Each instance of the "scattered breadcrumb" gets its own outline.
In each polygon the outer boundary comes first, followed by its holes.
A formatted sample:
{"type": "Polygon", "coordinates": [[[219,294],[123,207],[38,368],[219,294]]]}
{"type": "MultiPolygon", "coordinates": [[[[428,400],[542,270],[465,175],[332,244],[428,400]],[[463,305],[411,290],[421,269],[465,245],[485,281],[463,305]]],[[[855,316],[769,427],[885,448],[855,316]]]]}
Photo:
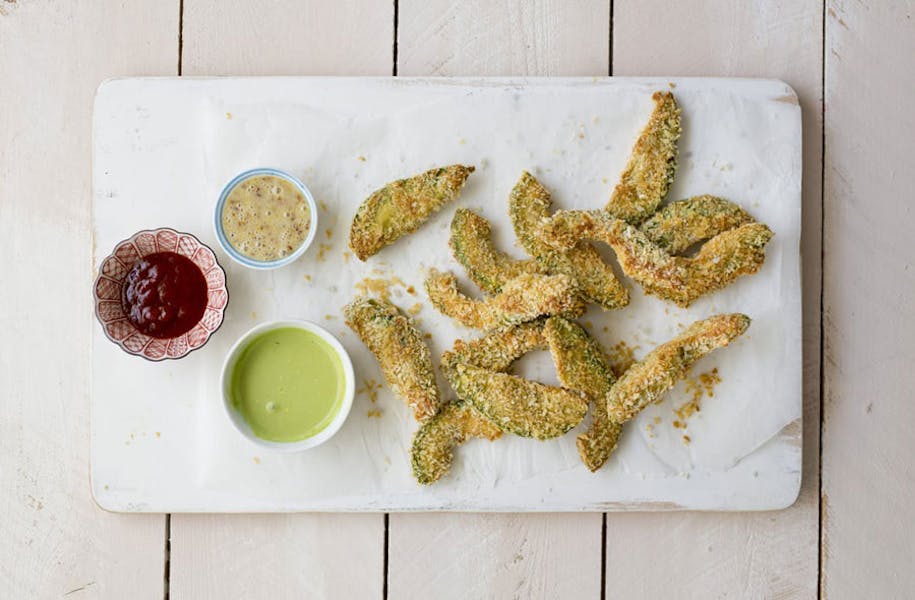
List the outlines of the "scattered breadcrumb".
{"type": "Polygon", "coordinates": [[[685,387],[687,394],[691,396],[688,401],[675,410],[676,415],[681,421],[685,421],[695,413],[700,411],[700,402],[703,396],[714,397],[714,386],[722,380],[716,367],[710,371],[700,374],[695,378],[687,376],[685,379],[685,387]]]}
{"type": "Polygon", "coordinates": [[[379,409],[371,409],[367,411],[367,416],[370,418],[380,418],[383,414],[381,410],[379,409]]]}
{"type": "Polygon", "coordinates": [[[326,229],[325,230],[325,234],[328,240],[330,240],[332,237],[333,233],[332,229],[328,228],[326,229]]]}
{"type": "Polygon", "coordinates": [[[343,258],[345,263],[348,263],[352,255],[352,253],[348,251],[344,251],[343,254],[343,258]]]}
{"type": "Polygon", "coordinates": [[[421,311],[423,307],[422,303],[418,302],[417,302],[407,309],[407,312],[411,315],[415,316],[417,314],[421,311]]]}
{"type": "Polygon", "coordinates": [[[233,116],[231,112],[227,112],[225,113],[226,119],[230,120],[234,117],[233,116]]]}
{"type": "Polygon", "coordinates": [[[255,456],[253,458],[253,462],[256,464],[260,464],[261,460],[259,457],[255,456]]]}
{"type": "Polygon", "coordinates": [[[691,441],[691,439],[689,435],[683,435],[683,439],[684,443],[688,445],[691,441]]]}
{"type": "Polygon", "coordinates": [[[358,160],[362,162],[366,162],[366,157],[362,155],[361,155],[357,157],[357,161],[358,160]]]}
{"type": "Polygon", "coordinates": [[[327,314],[324,317],[325,320],[333,320],[337,319],[337,315],[327,314]]]}
{"type": "Polygon", "coordinates": [[[630,347],[625,341],[620,341],[609,350],[607,358],[612,370],[618,378],[636,362],[634,354],[634,350],[641,346],[630,347]]]}
{"type": "Polygon", "coordinates": [[[317,259],[321,261],[325,260],[325,256],[328,251],[333,247],[329,244],[319,243],[319,249],[317,259]]]}
{"type": "Polygon", "coordinates": [[[328,211],[328,206],[323,200],[318,202],[319,206],[322,211],[328,211]]]}
{"type": "Polygon", "coordinates": [[[363,387],[356,390],[356,394],[366,394],[371,403],[376,403],[379,390],[381,386],[375,379],[365,379],[363,382],[363,387]]]}
{"type": "Polygon", "coordinates": [[[310,282],[312,279],[311,275],[307,274],[304,275],[304,280],[308,282],[310,282]]]}
{"type": "Polygon", "coordinates": [[[391,288],[395,286],[405,287],[405,283],[397,276],[391,276],[387,278],[375,278],[367,277],[354,285],[361,295],[375,295],[384,300],[389,300],[391,295],[391,288]]]}

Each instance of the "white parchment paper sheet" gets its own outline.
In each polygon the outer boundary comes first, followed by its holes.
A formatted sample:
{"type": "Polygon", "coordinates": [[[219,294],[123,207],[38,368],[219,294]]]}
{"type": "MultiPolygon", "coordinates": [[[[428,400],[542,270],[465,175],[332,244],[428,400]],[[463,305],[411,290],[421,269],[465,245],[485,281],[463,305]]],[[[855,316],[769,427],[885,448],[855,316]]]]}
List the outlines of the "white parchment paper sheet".
{"type": "MultiPolygon", "coordinates": [[[[241,170],[262,166],[282,168],[303,179],[321,205],[315,246],[294,265],[272,272],[253,272],[230,262],[214,245],[228,274],[230,301],[225,325],[197,356],[163,366],[117,356],[117,363],[158,391],[188,403],[179,432],[185,464],[158,479],[160,487],[190,486],[167,496],[146,483],[139,486],[150,500],[133,509],[204,510],[361,510],[365,509],[568,510],[615,508],[774,508],[792,502],[799,482],[800,459],[798,442],[778,433],[800,417],[801,394],[799,243],[800,227],[800,114],[789,87],[778,81],[673,79],[683,112],[680,169],[670,199],[706,193],[733,199],[775,231],[763,270],[683,310],[644,295],[630,279],[632,302],[625,310],[605,312],[593,307],[581,320],[607,346],[626,340],[639,358],[695,320],[720,312],[743,312],[755,319],[746,336],[700,362],[694,373],[717,368],[722,380],[683,429],[673,428],[674,409],[689,398],[682,385],[628,426],[623,442],[608,465],[591,475],[578,459],[573,438],[586,424],[559,440],[539,442],[506,435],[495,443],[472,441],[460,449],[450,477],[424,489],[411,479],[408,452],[415,421],[399,400],[383,388],[375,404],[362,392],[341,432],[325,446],[296,455],[270,455],[235,433],[222,410],[218,377],[222,356],[234,340],[255,323],[277,318],[304,318],[318,322],[339,337],[353,357],[358,381],[383,381],[374,359],[343,323],[341,308],[355,296],[357,283],[367,278],[403,280],[392,288],[392,299],[404,309],[422,303],[418,318],[436,358],[457,338],[478,336],[434,312],[421,285],[428,267],[456,271],[469,294],[478,293],[451,257],[446,243],[455,206],[473,207],[492,222],[498,246],[520,257],[507,214],[508,192],[525,168],[553,192],[555,208],[603,207],[652,108],[651,91],[668,88],[668,80],[575,79],[567,80],[480,80],[273,78],[177,82],[166,80],[117,81],[107,93],[142,105],[160,119],[142,121],[129,145],[122,129],[137,123],[136,114],[113,102],[104,105],[123,119],[96,121],[96,231],[101,253],[140,227],[173,225],[212,241],[212,210],[222,186],[241,170]],[[478,167],[459,198],[418,231],[363,263],[346,255],[349,224],[358,204],[376,187],[434,166],[461,162],[478,167]],[[155,221],[123,222],[124,205],[103,195],[131,187],[158,204],[155,221]],[[184,158],[131,168],[158,142],[184,158]],[[137,179],[178,178],[177,190],[135,184],[137,179]],[[110,147],[99,149],[99,130],[113,129],[110,147]]],[[[94,393],[93,430],[121,440],[126,422],[143,421],[144,412],[169,413],[171,401],[120,404],[102,397],[94,393]]],[[[94,466],[113,482],[125,479],[108,446],[94,433],[94,466]]],[[[94,375],[105,395],[114,390],[107,365],[114,353],[97,342],[94,375]]],[[[546,353],[524,360],[523,373],[548,383],[556,380],[546,353]]],[[[138,458],[121,458],[134,466],[154,463],[155,443],[138,458]]]]}

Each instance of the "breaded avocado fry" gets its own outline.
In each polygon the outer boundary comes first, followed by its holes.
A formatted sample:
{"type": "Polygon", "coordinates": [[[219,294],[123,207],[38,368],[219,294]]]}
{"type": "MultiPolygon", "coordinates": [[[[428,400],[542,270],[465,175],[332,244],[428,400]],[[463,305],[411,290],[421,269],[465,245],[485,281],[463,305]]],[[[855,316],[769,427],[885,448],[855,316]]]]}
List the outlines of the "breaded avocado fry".
{"type": "Polygon", "coordinates": [[[433,416],[439,409],[439,392],[429,349],[413,322],[391,303],[370,298],[358,298],[344,308],[346,324],[355,332],[377,359],[388,385],[413,409],[415,418],[421,422],[433,416]]]}
{"type": "Polygon", "coordinates": [[[480,338],[469,341],[458,339],[451,350],[444,352],[441,359],[442,369],[447,371],[460,361],[483,369],[501,372],[507,371],[515,361],[530,352],[545,347],[546,343],[543,335],[544,319],[537,320],[494,331],[480,338]]]}
{"type": "Polygon", "coordinates": [[[542,273],[543,269],[538,262],[532,259],[516,259],[496,249],[491,238],[491,227],[488,220],[468,209],[458,208],[455,212],[451,225],[451,236],[449,242],[454,258],[465,268],[470,279],[484,291],[493,294],[499,293],[506,282],[522,274],[529,273],[542,273]]]}
{"type": "Polygon", "coordinates": [[[360,260],[365,260],[401,237],[418,229],[426,220],[450,201],[456,198],[470,173],[474,171],[474,166],[453,165],[433,169],[412,177],[392,182],[372,193],[359,207],[353,220],[350,235],[350,247],[360,260]]]}
{"type": "Polygon", "coordinates": [[[754,221],[752,217],[736,204],[722,198],[708,195],[702,195],[671,203],[665,206],[640,225],[640,230],[656,245],[672,255],[681,254],[694,244],[707,240],[723,232],[754,221]]]}
{"type": "Polygon", "coordinates": [[[472,406],[462,401],[453,401],[443,406],[441,411],[421,425],[414,436],[411,448],[411,462],[413,475],[420,484],[427,485],[436,481],[448,473],[453,462],[456,447],[472,437],[494,440],[501,436],[501,429],[481,416],[472,406]]]}
{"type": "Polygon", "coordinates": [[[651,351],[646,357],[629,368],[611,388],[607,398],[607,411],[610,418],[619,423],[624,423],[635,416],[648,405],[659,401],[665,392],[672,388],[678,379],[683,378],[691,366],[715,349],[726,346],[749,327],[751,320],[746,315],[735,313],[714,316],[694,323],[681,334],[651,351]]]}
{"type": "Polygon", "coordinates": [[[548,439],[562,435],[579,424],[587,412],[588,402],[577,392],[532,381],[515,376],[488,370],[458,362],[444,373],[459,397],[473,404],[475,408],[503,430],[524,437],[548,439]]]}
{"type": "Polygon", "coordinates": [[[672,92],[655,92],[652,97],[655,106],[648,123],[635,143],[627,165],[605,209],[614,216],[636,225],[653,213],[666,195],[674,179],[677,166],[677,142],[681,134],[680,111],[672,92]]]}
{"type": "Polygon", "coordinates": [[[605,263],[595,248],[584,242],[578,243],[559,251],[545,243],[539,238],[539,229],[542,223],[550,217],[551,198],[549,193],[529,172],[524,172],[510,194],[510,216],[516,235],[525,251],[539,262],[547,272],[567,275],[572,278],[586,299],[608,309],[621,308],[629,303],[628,292],[617,278],[610,265],[605,263]]]}
{"type": "Polygon", "coordinates": [[[467,297],[458,290],[456,277],[451,273],[443,273],[433,269],[424,283],[431,302],[439,312],[455,319],[466,326],[488,331],[533,320],[539,317],[557,314],[577,316],[583,312],[584,305],[576,287],[569,277],[562,275],[523,274],[506,283],[498,295],[482,300],[477,300],[467,297]]]}
{"type": "Polygon", "coordinates": [[[606,410],[607,396],[616,379],[606,360],[603,348],[578,324],[560,317],[551,317],[546,322],[543,333],[554,361],[559,379],[565,387],[582,391],[588,396],[592,404],[592,422],[588,431],[579,435],[576,440],[579,455],[590,471],[594,472],[602,466],[616,447],[622,431],[622,425],[609,417],[606,410]]]}
{"type": "Polygon", "coordinates": [[[639,229],[609,215],[603,211],[559,211],[540,229],[543,238],[558,248],[566,248],[582,239],[598,240],[609,244],[614,250],[624,272],[643,286],[646,292],[685,307],[702,295],[724,288],[740,276],[757,272],[765,260],[765,246],[774,234],[766,225],[754,222],[744,224],[719,234],[706,242],[694,257],[672,256],[655,244],[639,229]]]}
{"type": "MultiPolygon", "coordinates": [[[[456,447],[471,437],[479,437],[494,440],[501,434],[501,429],[484,416],[471,404],[460,400],[444,406],[438,414],[421,426],[415,435],[411,451],[411,459],[414,475],[421,484],[432,483],[446,474],[452,464],[456,447]]],[[[545,345],[542,333],[543,319],[490,333],[478,339],[470,341],[457,340],[452,351],[446,351],[442,357],[442,369],[446,374],[460,362],[465,362],[487,370],[502,371],[508,370],[513,362],[528,352],[545,345]]]]}

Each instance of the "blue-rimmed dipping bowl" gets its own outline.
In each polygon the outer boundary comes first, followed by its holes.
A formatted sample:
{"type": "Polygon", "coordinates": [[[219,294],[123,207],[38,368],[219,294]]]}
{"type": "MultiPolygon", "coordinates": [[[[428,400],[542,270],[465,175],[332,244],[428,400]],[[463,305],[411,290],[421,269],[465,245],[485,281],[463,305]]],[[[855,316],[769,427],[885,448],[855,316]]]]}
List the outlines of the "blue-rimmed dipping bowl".
{"type": "Polygon", "coordinates": [[[223,189],[220,195],[215,209],[214,222],[215,234],[222,248],[235,262],[250,268],[263,270],[274,269],[290,264],[304,254],[313,241],[318,227],[318,215],[316,203],[310,191],[300,180],[286,172],[272,168],[257,168],[242,172],[233,178],[223,189]],[[286,180],[302,193],[310,212],[310,219],[309,230],[303,242],[290,254],[281,258],[270,261],[261,261],[243,254],[230,243],[224,230],[222,220],[224,206],[228,197],[235,187],[250,177],[268,175],[286,180]]]}

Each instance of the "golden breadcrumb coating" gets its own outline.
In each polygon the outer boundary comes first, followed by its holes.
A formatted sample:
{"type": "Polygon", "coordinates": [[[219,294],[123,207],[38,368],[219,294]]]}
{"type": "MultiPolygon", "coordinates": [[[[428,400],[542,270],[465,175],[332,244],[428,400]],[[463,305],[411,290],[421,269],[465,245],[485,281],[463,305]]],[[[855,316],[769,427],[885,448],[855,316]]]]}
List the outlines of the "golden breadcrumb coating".
{"type": "Polygon", "coordinates": [[[473,404],[475,408],[503,430],[524,437],[539,439],[548,439],[560,436],[576,426],[585,416],[588,405],[584,397],[577,392],[532,381],[515,376],[483,369],[459,362],[445,372],[446,376],[459,397],[473,404]]]}
{"type": "Polygon", "coordinates": [[[433,416],[439,409],[439,392],[432,364],[430,351],[423,338],[423,334],[416,328],[411,319],[389,302],[363,297],[355,300],[344,308],[346,323],[359,337],[377,359],[388,386],[413,409],[415,418],[421,422],[433,416]]]}
{"type": "Polygon", "coordinates": [[[612,193],[610,200],[605,208],[612,215],[628,222],[637,224],[654,212],[666,195],[674,179],[677,167],[677,142],[681,134],[680,111],[672,92],[655,92],[652,97],[655,106],[648,123],[635,143],[627,165],[612,193]]]}
{"type": "Polygon", "coordinates": [[[428,485],[442,478],[450,469],[453,462],[456,447],[472,437],[494,440],[501,436],[501,429],[481,416],[471,405],[461,401],[453,401],[443,406],[441,411],[421,425],[414,435],[411,448],[411,463],[413,475],[420,484],[428,485]]]}
{"type": "Polygon", "coordinates": [[[606,462],[618,443],[622,430],[622,424],[611,419],[606,410],[607,396],[616,379],[606,359],[603,348],[578,324],[560,317],[551,317],[546,322],[543,333],[554,361],[559,379],[565,387],[584,392],[592,402],[592,422],[588,431],[577,436],[576,445],[583,463],[593,472],[600,468],[606,462]]]}
{"type": "Polygon", "coordinates": [[[432,269],[424,284],[433,306],[441,313],[453,318],[466,326],[483,330],[491,330],[533,320],[539,317],[557,314],[578,316],[584,311],[584,305],[576,287],[570,278],[560,275],[523,274],[507,282],[499,294],[482,300],[475,300],[464,295],[457,289],[457,280],[453,274],[440,272],[432,269]]]}
{"type": "Polygon", "coordinates": [[[566,248],[582,239],[598,240],[609,244],[614,250],[624,272],[639,283],[646,292],[685,307],[701,296],[724,288],[740,276],[757,272],[765,260],[765,248],[773,233],[766,225],[754,222],[744,224],[721,233],[704,243],[695,257],[672,256],[655,244],[639,229],[602,211],[559,211],[541,228],[541,234],[545,240],[559,248],[566,248]]]}
{"type": "Polygon", "coordinates": [[[543,269],[537,261],[532,259],[516,259],[496,249],[491,238],[491,225],[486,219],[468,209],[458,208],[455,212],[451,225],[451,236],[449,242],[454,258],[464,267],[470,279],[484,291],[493,294],[499,293],[506,282],[522,274],[529,273],[543,273],[543,269]]]}
{"type": "Polygon", "coordinates": [[[401,237],[415,231],[430,217],[450,201],[456,198],[470,173],[474,171],[474,166],[453,165],[433,169],[412,177],[392,182],[372,193],[359,207],[352,222],[350,234],[350,247],[359,259],[364,261],[401,237]]]}
{"type": "Polygon", "coordinates": [[[692,365],[715,349],[726,346],[750,327],[751,319],[745,315],[737,313],[714,316],[694,323],[681,334],[651,351],[646,357],[629,368],[611,388],[607,398],[607,411],[610,418],[619,423],[625,423],[650,404],[659,401],[665,392],[672,388],[677,381],[684,376],[692,365]]]}
{"type": "Polygon", "coordinates": [[[617,278],[611,266],[604,262],[595,247],[583,242],[560,251],[543,242],[539,236],[539,229],[543,221],[549,219],[551,202],[549,193],[529,172],[524,172],[510,194],[510,216],[516,235],[525,251],[539,262],[547,272],[566,275],[572,278],[586,299],[608,309],[622,308],[629,303],[628,291],[617,278]]]}
{"type": "Polygon", "coordinates": [[[681,254],[695,244],[709,239],[719,234],[744,224],[754,222],[753,218],[735,203],[715,196],[702,195],[671,203],[665,206],[640,225],[640,230],[654,243],[663,250],[672,255],[681,254]]]}

